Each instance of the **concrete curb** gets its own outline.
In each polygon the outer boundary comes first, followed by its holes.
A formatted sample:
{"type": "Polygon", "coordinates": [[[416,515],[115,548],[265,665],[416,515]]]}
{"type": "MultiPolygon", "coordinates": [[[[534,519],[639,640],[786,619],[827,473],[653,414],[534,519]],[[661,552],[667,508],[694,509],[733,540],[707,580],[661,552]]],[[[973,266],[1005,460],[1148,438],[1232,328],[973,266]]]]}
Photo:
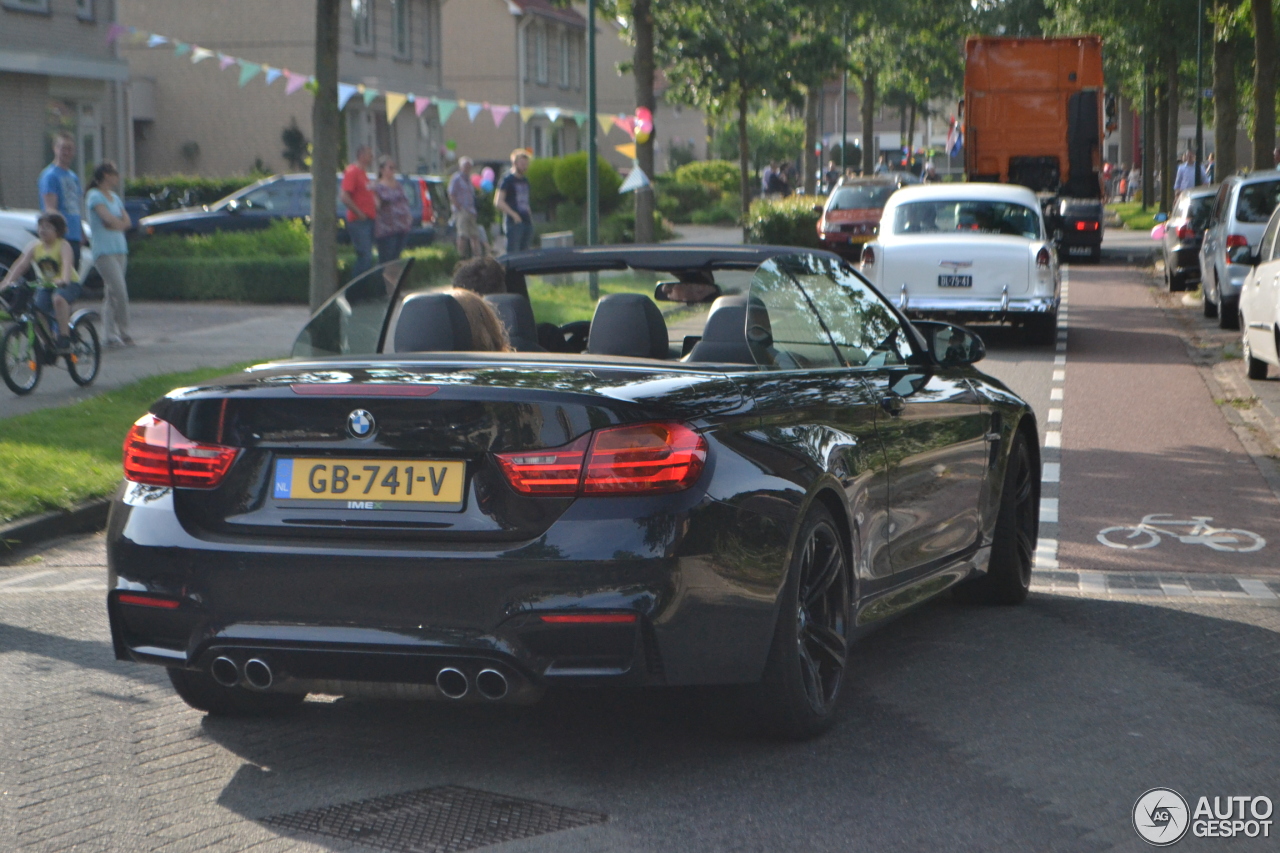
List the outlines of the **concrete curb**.
{"type": "Polygon", "coordinates": [[[7,523],[0,527],[0,557],[45,541],[70,535],[101,530],[106,524],[110,502],[109,497],[88,499],[67,510],[57,510],[7,523]]]}

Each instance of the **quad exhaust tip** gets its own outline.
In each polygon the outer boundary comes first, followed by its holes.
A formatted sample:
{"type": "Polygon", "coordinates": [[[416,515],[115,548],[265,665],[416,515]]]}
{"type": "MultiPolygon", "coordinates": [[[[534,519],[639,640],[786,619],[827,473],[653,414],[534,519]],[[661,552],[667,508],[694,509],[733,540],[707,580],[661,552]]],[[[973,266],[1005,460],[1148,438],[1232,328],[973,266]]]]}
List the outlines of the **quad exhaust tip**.
{"type": "Polygon", "coordinates": [[[445,697],[452,699],[461,699],[468,693],[470,685],[466,675],[458,669],[453,667],[445,667],[440,670],[436,677],[436,686],[445,697]]]}
{"type": "Polygon", "coordinates": [[[494,669],[487,668],[480,671],[476,678],[476,686],[481,695],[490,700],[498,701],[504,698],[509,690],[508,680],[502,673],[494,669]]]}
{"type": "Polygon", "coordinates": [[[224,656],[219,656],[211,664],[210,673],[213,679],[219,684],[225,687],[233,687],[239,684],[240,678],[240,670],[238,664],[231,658],[224,656]]]}
{"type": "Polygon", "coordinates": [[[272,668],[263,660],[256,657],[246,662],[244,669],[244,677],[249,686],[259,690],[266,690],[272,686],[274,679],[272,668]]]}

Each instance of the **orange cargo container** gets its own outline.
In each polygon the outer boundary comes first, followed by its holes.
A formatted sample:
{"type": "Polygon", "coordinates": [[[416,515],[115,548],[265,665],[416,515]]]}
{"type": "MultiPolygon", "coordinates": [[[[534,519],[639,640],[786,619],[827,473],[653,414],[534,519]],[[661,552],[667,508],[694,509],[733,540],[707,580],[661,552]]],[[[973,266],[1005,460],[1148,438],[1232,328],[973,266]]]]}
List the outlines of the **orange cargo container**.
{"type": "Polygon", "coordinates": [[[969,180],[1007,182],[1025,185],[1038,192],[1051,192],[1074,198],[1100,198],[1104,92],[1101,37],[1091,35],[1057,38],[1018,38],[970,37],[966,43],[964,119],[965,170],[969,180]]]}

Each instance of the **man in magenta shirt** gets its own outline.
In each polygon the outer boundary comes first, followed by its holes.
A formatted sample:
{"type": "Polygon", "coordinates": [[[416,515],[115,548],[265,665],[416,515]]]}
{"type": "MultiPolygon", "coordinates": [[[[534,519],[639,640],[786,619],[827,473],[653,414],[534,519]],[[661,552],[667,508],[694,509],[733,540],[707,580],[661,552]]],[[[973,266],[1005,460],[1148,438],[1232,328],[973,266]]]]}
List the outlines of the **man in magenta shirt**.
{"type": "Polygon", "coordinates": [[[374,224],[376,217],[376,202],[373,192],[369,189],[367,174],[373,164],[373,153],[369,145],[361,145],[356,152],[356,159],[344,171],[341,184],[341,200],[346,209],[346,228],[356,254],[356,259],[351,276],[352,280],[370,269],[373,264],[372,255],[374,224]]]}

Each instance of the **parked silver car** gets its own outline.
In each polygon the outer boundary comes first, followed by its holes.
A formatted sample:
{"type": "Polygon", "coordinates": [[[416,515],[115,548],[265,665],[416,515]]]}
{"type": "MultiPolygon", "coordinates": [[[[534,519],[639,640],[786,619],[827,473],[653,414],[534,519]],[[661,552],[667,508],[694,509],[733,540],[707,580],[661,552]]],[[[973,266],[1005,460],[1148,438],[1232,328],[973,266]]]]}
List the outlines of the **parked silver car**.
{"type": "Polygon", "coordinates": [[[1271,214],[1280,198],[1280,171],[1260,171],[1249,175],[1234,175],[1225,180],[1218,191],[1200,252],[1204,315],[1209,318],[1217,317],[1221,328],[1227,329],[1236,327],[1241,288],[1251,267],[1241,261],[1243,254],[1231,251],[1247,246],[1256,251],[1271,214]]]}

